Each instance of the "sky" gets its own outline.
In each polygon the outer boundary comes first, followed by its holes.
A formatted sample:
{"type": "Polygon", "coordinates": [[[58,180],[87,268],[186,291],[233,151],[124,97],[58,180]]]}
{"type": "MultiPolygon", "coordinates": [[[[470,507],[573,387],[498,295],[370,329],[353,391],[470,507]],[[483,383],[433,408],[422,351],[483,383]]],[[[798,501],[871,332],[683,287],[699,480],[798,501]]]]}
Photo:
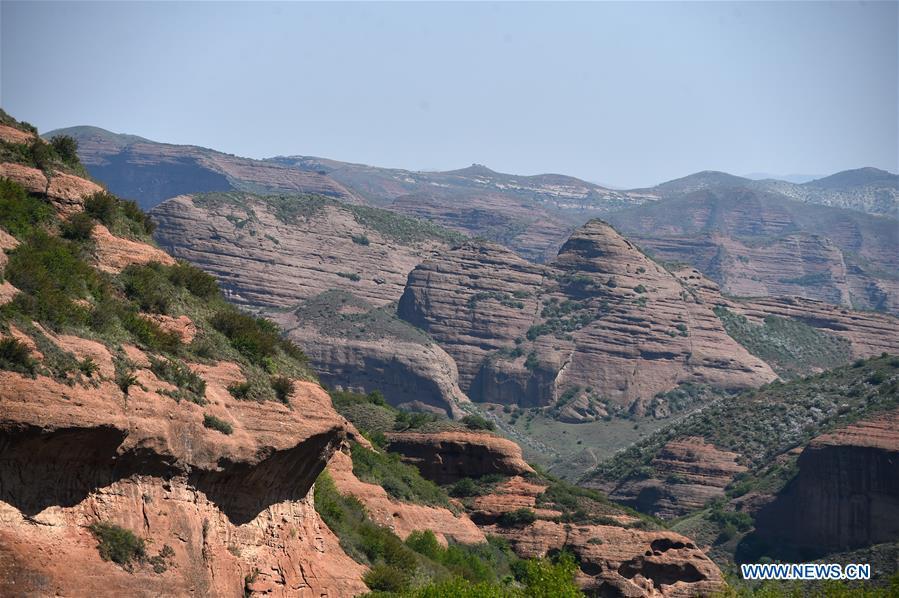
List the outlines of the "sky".
{"type": "Polygon", "coordinates": [[[412,170],[461,168],[476,163],[514,174],[562,173],[621,187],[646,186],[702,170],[824,174],[864,166],[899,170],[899,2],[684,2],[518,3],[18,2],[0,1],[0,107],[44,131],[73,125],[92,125],[167,142],[200,145],[243,156],[308,155],[412,170]]]}

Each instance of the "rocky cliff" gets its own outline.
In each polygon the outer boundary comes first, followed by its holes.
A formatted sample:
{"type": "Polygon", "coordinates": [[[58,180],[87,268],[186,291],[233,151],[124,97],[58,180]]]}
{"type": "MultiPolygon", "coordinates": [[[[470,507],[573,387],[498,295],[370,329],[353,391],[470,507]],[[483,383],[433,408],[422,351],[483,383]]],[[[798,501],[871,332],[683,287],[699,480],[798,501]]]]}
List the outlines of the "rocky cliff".
{"type": "Polygon", "coordinates": [[[798,460],[798,474],[776,498],[756,514],[756,537],[771,546],[788,545],[805,554],[815,555],[894,541],[899,534],[899,410],[893,410],[814,439],[802,452],[798,460]]]}
{"type": "Polygon", "coordinates": [[[455,359],[459,369],[461,387],[474,400],[502,403],[517,402],[523,406],[548,405],[565,395],[569,400],[584,394],[597,416],[611,404],[642,413],[646,402],[656,394],[688,381],[732,388],[748,387],[775,378],[771,369],[731,339],[709,306],[697,302],[675,277],[647,257],[605,223],[592,221],[574,233],[561,249],[557,258],[545,266],[536,266],[495,245],[468,244],[454,249],[413,269],[398,308],[399,316],[427,331],[455,359]]]}
{"type": "Polygon", "coordinates": [[[895,312],[899,283],[892,273],[896,271],[899,252],[899,225],[894,217],[863,214],[855,211],[807,204],[785,198],[781,195],[741,188],[711,189],[695,191],[608,215],[609,221],[640,246],[660,260],[690,264],[721,285],[722,291],[733,296],[770,297],[797,296],[860,309],[895,312]]]}

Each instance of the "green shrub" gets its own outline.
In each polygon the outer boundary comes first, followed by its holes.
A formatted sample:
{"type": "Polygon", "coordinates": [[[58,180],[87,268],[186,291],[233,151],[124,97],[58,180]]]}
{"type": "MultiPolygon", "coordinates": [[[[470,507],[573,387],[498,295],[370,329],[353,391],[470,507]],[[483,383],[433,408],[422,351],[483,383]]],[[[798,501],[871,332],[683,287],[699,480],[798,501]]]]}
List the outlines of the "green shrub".
{"type": "Polygon", "coordinates": [[[58,135],[50,138],[50,145],[60,159],[65,163],[71,166],[76,167],[81,165],[77,152],[78,146],[76,139],[68,135],[58,135]]]}
{"type": "Polygon", "coordinates": [[[16,238],[21,240],[32,234],[36,228],[52,220],[54,215],[53,209],[45,202],[29,195],[21,185],[8,179],[0,178],[0,226],[16,238]]]}
{"type": "Polygon", "coordinates": [[[370,589],[374,591],[393,592],[401,592],[407,589],[410,584],[410,573],[399,568],[385,563],[376,564],[364,575],[363,580],[370,589]]]}
{"type": "Polygon", "coordinates": [[[200,298],[207,299],[215,297],[219,294],[219,287],[215,277],[190,264],[183,262],[179,262],[173,266],[169,267],[168,276],[171,283],[177,286],[185,288],[192,294],[200,298]]]}
{"type": "Polygon", "coordinates": [[[382,486],[389,495],[399,500],[415,503],[448,507],[450,503],[445,492],[434,483],[421,477],[417,468],[403,463],[395,453],[379,453],[354,443],[351,449],[354,473],[359,479],[382,486]]]}
{"type": "Polygon", "coordinates": [[[110,523],[97,522],[88,527],[98,542],[98,550],[102,560],[114,562],[130,570],[133,566],[133,562],[143,560],[146,556],[146,544],[144,540],[138,537],[131,531],[110,523]]]}
{"type": "Polygon", "coordinates": [[[92,378],[95,373],[99,370],[99,367],[95,361],[90,357],[87,357],[79,362],[78,367],[80,372],[88,378],[92,378]]]}
{"type": "Polygon", "coordinates": [[[364,234],[360,235],[352,235],[352,241],[357,244],[365,246],[369,246],[370,242],[369,238],[364,234]]]}
{"type": "Polygon", "coordinates": [[[205,397],[206,383],[201,377],[180,361],[150,356],[150,370],[160,379],[166,381],[178,387],[179,391],[176,398],[184,398],[201,405],[206,403],[205,397]]]}
{"type": "Polygon", "coordinates": [[[65,238],[74,241],[85,241],[90,239],[95,224],[93,219],[88,215],[82,212],[75,214],[61,224],[60,229],[61,235],[65,238]]]}
{"type": "Polygon", "coordinates": [[[168,352],[176,352],[181,344],[181,339],[176,333],[163,330],[158,324],[140,315],[132,306],[121,306],[119,317],[125,329],[135,337],[141,344],[150,349],[168,352]]]}
{"type": "Polygon", "coordinates": [[[9,281],[22,292],[13,300],[15,308],[38,320],[56,326],[72,323],[83,324],[87,322],[89,312],[85,307],[75,304],[73,300],[101,293],[102,283],[96,271],[79,257],[77,248],[67,241],[49,235],[42,231],[36,231],[11,252],[5,273],[9,281]]]}
{"type": "Polygon", "coordinates": [[[108,192],[102,191],[94,194],[88,197],[84,200],[84,212],[108,226],[112,224],[118,208],[118,198],[108,192]]]}
{"type": "Polygon", "coordinates": [[[535,522],[537,518],[533,510],[523,507],[512,511],[503,513],[499,518],[497,522],[501,527],[513,527],[526,526],[535,522]]]}
{"type": "Polygon", "coordinates": [[[270,358],[276,354],[279,348],[290,356],[303,362],[308,361],[302,351],[290,342],[281,338],[278,327],[269,321],[242,313],[236,308],[228,306],[214,315],[210,322],[213,327],[228,338],[232,346],[251,361],[260,365],[266,364],[266,358],[270,358]]]}
{"type": "Polygon", "coordinates": [[[98,220],[114,231],[142,236],[151,236],[155,228],[155,224],[147,213],[143,212],[135,202],[121,199],[112,194],[105,191],[100,191],[86,198],[84,204],[85,213],[98,220]]]}
{"type": "Polygon", "coordinates": [[[361,278],[359,274],[356,273],[340,272],[335,273],[340,277],[348,279],[354,282],[357,282],[361,280],[361,278]]]}
{"type": "Polygon", "coordinates": [[[15,338],[8,337],[0,339],[0,369],[4,370],[13,371],[26,374],[30,376],[34,376],[37,363],[31,356],[27,345],[15,338]]]}
{"type": "Polygon", "coordinates": [[[287,404],[289,400],[290,395],[294,392],[295,386],[292,380],[285,376],[278,376],[272,378],[270,381],[271,386],[275,393],[276,398],[281,402],[287,404]]]}
{"type": "Polygon", "coordinates": [[[410,412],[401,410],[396,413],[393,429],[397,431],[404,431],[419,428],[438,419],[437,415],[432,413],[416,412],[410,412]]]}
{"type": "Polygon", "coordinates": [[[473,414],[471,415],[467,415],[460,420],[469,430],[487,430],[491,431],[495,430],[495,424],[479,415],[473,414]]]}
{"type": "Polygon", "coordinates": [[[247,381],[240,383],[234,383],[226,388],[233,397],[239,400],[249,400],[251,397],[252,384],[247,381]]]}
{"type": "Polygon", "coordinates": [[[120,276],[126,296],[137,304],[141,311],[162,314],[167,314],[173,295],[173,290],[169,282],[165,266],[157,262],[152,262],[147,264],[136,264],[130,265],[123,270],[120,276]]]}
{"type": "Polygon", "coordinates": [[[640,284],[633,288],[634,292],[639,293],[637,294],[642,294],[646,292],[646,288],[644,285],[640,284]]]}
{"type": "Polygon", "coordinates": [[[233,432],[233,428],[231,424],[221,419],[209,414],[204,414],[204,418],[203,423],[204,427],[218,431],[226,435],[231,435],[233,432]]]}

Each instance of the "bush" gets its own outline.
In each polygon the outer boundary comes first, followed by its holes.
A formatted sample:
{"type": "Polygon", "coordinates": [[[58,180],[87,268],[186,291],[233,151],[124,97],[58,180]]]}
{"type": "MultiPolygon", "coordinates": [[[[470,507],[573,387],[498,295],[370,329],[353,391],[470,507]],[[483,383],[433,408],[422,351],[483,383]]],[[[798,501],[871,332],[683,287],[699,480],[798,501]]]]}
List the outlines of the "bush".
{"type": "MultiPolygon", "coordinates": [[[[275,355],[279,347],[284,348],[292,343],[281,340],[277,326],[266,320],[245,314],[233,307],[228,307],[215,314],[211,320],[212,326],[227,337],[233,347],[251,361],[260,365],[264,365],[266,359],[275,355]]],[[[293,347],[293,350],[302,354],[300,350],[293,347]]]]}
{"type": "Polygon", "coordinates": [[[156,262],[145,264],[134,264],[127,267],[121,272],[120,279],[123,283],[126,296],[137,303],[141,311],[162,314],[167,314],[173,294],[173,290],[169,282],[164,266],[156,262]]]}
{"type": "Polygon", "coordinates": [[[176,333],[163,330],[154,322],[140,316],[138,312],[129,306],[120,306],[121,311],[119,317],[125,329],[130,333],[142,344],[150,349],[168,352],[175,352],[181,346],[181,339],[176,333]]]}
{"type": "Polygon", "coordinates": [[[251,395],[252,385],[250,382],[246,381],[241,383],[234,383],[226,388],[233,397],[239,400],[249,400],[251,395]]]}
{"type": "Polygon", "coordinates": [[[31,358],[29,349],[24,343],[15,338],[7,337],[0,340],[0,369],[22,373],[34,376],[35,370],[37,364],[35,360],[31,358]]]}
{"type": "Polygon", "coordinates": [[[462,418],[462,422],[469,430],[487,430],[491,431],[495,430],[495,424],[481,416],[472,414],[474,415],[468,415],[462,418]]]}
{"type": "Polygon", "coordinates": [[[61,235],[65,238],[74,241],[85,241],[90,239],[94,226],[94,220],[87,214],[81,212],[74,215],[62,223],[60,229],[61,235]]]}
{"type": "Polygon", "coordinates": [[[22,186],[8,179],[0,178],[0,226],[12,235],[20,240],[32,234],[37,227],[52,220],[54,214],[52,209],[47,203],[29,195],[22,186]]]}
{"type": "Polygon", "coordinates": [[[219,287],[215,277],[185,262],[179,262],[175,265],[170,267],[168,276],[171,283],[177,286],[185,288],[192,294],[200,298],[207,299],[217,296],[219,292],[219,287]]]}
{"type": "Polygon", "coordinates": [[[354,443],[351,449],[353,472],[359,479],[382,486],[388,494],[399,500],[419,504],[434,505],[448,507],[449,503],[448,497],[442,489],[431,481],[422,478],[417,468],[402,462],[397,454],[376,452],[354,443]]]}
{"type": "Polygon", "coordinates": [[[231,424],[221,419],[209,414],[204,414],[204,418],[203,423],[204,427],[218,431],[226,435],[231,435],[233,432],[233,428],[231,424]]]}
{"type": "Polygon", "coordinates": [[[368,587],[373,591],[394,592],[401,592],[407,589],[410,583],[410,577],[409,573],[391,565],[379,563],[375,565],[364,575],[363,580],[368,587]]]}
{"type": "Polygon", "coordinates": [[[366,235],[362,234],[363,235],[356,235],[352,236],[352,241],[357,244],[367,246],[370,244],[370,240],[366,235]]]}
{"type": "Polygon", "coordinates": [[[85,199],[84,206],[84,212],[98,220],[111,229],[122,227],[132,234],[148,236],[152,234],[155,229],[155,224],[147,213],[146,215],[135,202],[128,200],[123,200],[105,191],[101,191],[94,194],[85,199]]]}
{"type": "Polygon", "coordinates": [[[270,382],[271,386],[275,393],[277,399],[284,404],[288,404],[290,395],[294,392],[295,386],[292,380],[285,376],[278,376],[272,378],[270,382]]]}
{"type": "Polygon", "coordinates": [[[132,532],[114,524],[98,522],[88,527],[99,543],[98,550],[102,560],[114,562],[130,570],[134,561],[142,561],[146,556],[146,544],[144,540],[138,537],[132,532]]]}
{"type": "Polygon", "coordinates": [[[78,144],[75,138],[67,135],[57,135],[50,139],[50,145],[60,159],[69,166],[75,167],[80,166],[80,161],[77,152],[78,144]]]}
{"type": "Polygon", "coordinates": [[[523,507],[512,511],[503,513],[499,518],[497,522],[501,527],[514,527],[530,525],[536,521],[537,517],[533,510],[523,507]]]}
{"type": "Polygon", "coordinates": [[[206,382],[188,367],[179,361],[168,359],[162,359],[150,356],[150,369],[157,377],[178,387],[180,392],[177,398],[185,398],[201,405],[206,403],[205,396],[206,382]]]}
{"type": "Polygon", "coordinates": [[[118,198],[108,192],[102,191],[90,196],[84,200],[84,212],[108,226],[112,224],[117,212],[118,204],[118,198]]]}
{"type": "Polygon", "coordinates": [[[73,299],[84,298],[91,294],[100,294],[102,284],[96,272],[77,255],[77,250],[71,243],[38,230],[12,251],[5,272],[9,281],[21,291],[13,301],[16,308],[36,319],[56,326],[71,323],[85,324],[88,319],[88,309],[73,303],[73,299]]]}

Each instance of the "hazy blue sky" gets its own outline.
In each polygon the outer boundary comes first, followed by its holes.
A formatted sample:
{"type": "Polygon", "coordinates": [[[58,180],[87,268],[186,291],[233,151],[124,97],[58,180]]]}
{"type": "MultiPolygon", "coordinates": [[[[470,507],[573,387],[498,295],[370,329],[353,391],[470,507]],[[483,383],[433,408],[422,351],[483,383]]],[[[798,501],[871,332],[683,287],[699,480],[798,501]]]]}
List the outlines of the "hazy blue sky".
{"type": "Polygon", "coordinates": [[[173,143],[192,143],[250,157],[301,154],[415,169],[450,169],[476,162],[513,173],[561,172],[621,186],[647,185],[706,168],[733,172],[826,173],[867,165],[897,171],[897,52],[897,2],[840,3],[783,2],[447,4],[439,3],[144,3],[2,2],[2,66],[0,105],[44,130],[84,123],[173,143]]]}

